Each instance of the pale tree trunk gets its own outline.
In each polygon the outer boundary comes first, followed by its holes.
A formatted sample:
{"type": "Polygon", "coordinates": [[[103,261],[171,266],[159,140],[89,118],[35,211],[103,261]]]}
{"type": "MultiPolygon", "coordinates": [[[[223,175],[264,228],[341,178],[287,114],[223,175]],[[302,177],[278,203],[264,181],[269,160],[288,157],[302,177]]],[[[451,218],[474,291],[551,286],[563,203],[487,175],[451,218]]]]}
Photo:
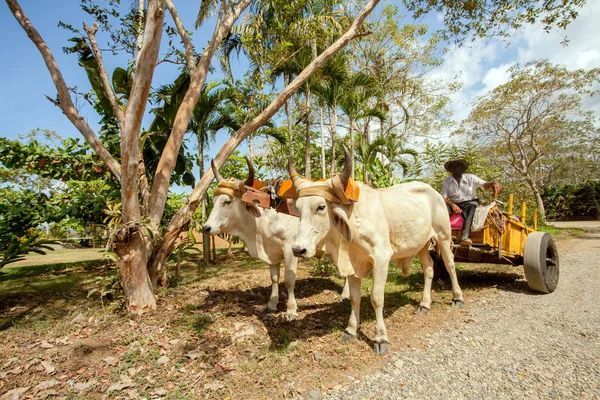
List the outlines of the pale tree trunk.
{"type": "Polygon", "coordinates": [[[143,36],[144,32],[143,31],[144,13],[145,7],[144,0],[138,0],[138,10],[137,21],[138,25],[137,44],[137,56],[135,60],[137,63],[137,57],[138,59],[143,43],[143,36]]]}
{"type": "Polygon", "coordinates": [[[176,165],[176,161],[194,108],[199,98],[209,70],[211,61],[218,47],[229,32],[234,23],[248,6],[252,0],[240,0],[234,8],[230,9],[227,2],[222,2],[217,22],[211,39],[204,49],[194,70],[190,75],[190,86],[183,99],[175,117],[172,129],[157,166],[149,202],[149,215],[153,229],[158,229],[164,210],[170,184],[170,179],[176,165]]]}
{"type": "MultiPolygon", "coordinates": [[[[363,133],[365,144],[368,146],[370,143],[370,118],[366,118],[368,119],[365,119],[365,124],[363,133]]],[[[366,184],[370,186],[370,177],[368,171],[368,167],[367,162],[363,163],[363,180],[364,178],[366,184]]]]}
{"type": "MultiPolygon", "coordinates": [[[[206,233],[202,232],[203,254],[203,262],[205,266],[208,266],[210,262],[210,235],[206,233]]],[[[200,179],[204,174],[204,143],[200,135],[198,135],[199,161],[200,179]]],[[[204,223],[206,218],[206,208],[207,202],[206,195],[204,195],[201,202],[202,206],[201,213],[202,223],[204,223]]]]}
{"type": "Polygon", "coordinates": [[[215,236],[212,236],[212,249],[213,263],[216,263],[217,259],[216,248],[216,240],[215,236]]]}
{"type": "Polygon", "coordinates": [[[311,177],[311,134],[310,130],[311,124],[311,93],[310,89],[307,89],[306,94],[306,105],[305,103],[306,110],[306,123],[305,138],[306,142],[305,146],[305,176],[309,178],[311,177]]]}
{"type": "Polygon", "coordinates": [[[249,135],[248,139],[249,157],[252,162],[254,159],[254,151],[253,134],[249,135]]]}
{"type": "Polygon", "coordinates": [[[320,127],[321,145],[321,160],[322,178],[326,178],[326,167],[325,150],[324,127],[324,123],[323,108],[322,101],[319,106],[320,127]]]}
{"type": "Polygon", "coordinates": [[[145,241],[147,240],[143,234],[138,230],[129,234],[125,240],[116,241],[114,251],[119,257],[116,263],[119,269],[122,283],[121,283],[129,312],[133,314],[139,314],[156,309],[156,301],[153,293],[152,286],[146,267],[148,260],[148,254],[145,241]]]}
{"type": "MultiPolygon", "coordinates": [[[[290,154],[292,158],[294,155],[294,150],[293,129],[293,125],[291,111],[291,101],[289,98],[285,103],[285,109],[287,121],[289,142],[290,154]]],[[[284,74],[284,84],[285,86],[289,85],[291,77],[287,74],[284,74]]]]}
{"type": "Polygon", "coordinates": [[[337,169],[336,160],[336,152],[337,120],[337,116],[336,107],[332,107],[334,108],[330,112],[330,127],[332,143],[332,155],[331,170],[331,174],[335,173],[337,169]]]}
{"type": "MultiPolygon", "coordinates": [[[[354,159],[355,149],[354,136],[353,121],[351,118],[349,122],[350,123],[349,127],[350,145],[350,150],[352,162],[352,165],[354,165],[354,159]]],[[[354,178],[354,167],[351,172],[351,177],[354,178]]]]}
{"type": "Polygon", "coordinates": [[[540,224],[545,225],[547,224],[545,209],[542,197],[541,198],[541,193],[537,184],[531,177],[527,177],[526,179],[533,193],[536,200],[536,204],[538,209],[538,219],[540,224]]]}

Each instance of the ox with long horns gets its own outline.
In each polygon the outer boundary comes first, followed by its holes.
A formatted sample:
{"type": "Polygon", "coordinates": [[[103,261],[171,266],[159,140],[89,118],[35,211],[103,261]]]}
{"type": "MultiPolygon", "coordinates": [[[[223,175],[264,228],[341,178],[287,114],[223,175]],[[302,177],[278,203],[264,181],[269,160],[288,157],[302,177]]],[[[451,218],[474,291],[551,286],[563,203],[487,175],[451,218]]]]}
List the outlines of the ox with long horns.
{"type": "Polygon", "coordinates": [[[374,189],[360,182],[355,182],[360,192],[357,202],[349,200],[344,193],[353,169],[352,157],[344,146],[345,164],[342,173],[322,182],[313,182],[298,175],[290,159],[288,169],[299,197],[295,200],[295,206],[300,215],[299,231],[292,250],[296,256],[312,257],[318,247],[325,246],[325,251],[331,255],[336,265],[351,265],[341,274],[347,276],[350,288],[351,313],[348,325],[343,336],[344,341],[356,337],[360,318],[361,280],[372,271],[373,281],[371,300],[376,316],[376,335],[374,341],[374,350],[379,354],[386,354],[390,348],[383,316],[384,294],[389,262],[394,261],[402,267],[406,276],[412,259],[417,255],[423,267],[425,282],[422,300],[417,310],[418,315],[429,311],[431,302],[431,287],[433,275],[433,261],[428,251],[430,242],[435,242],[451,277],[454,309],[461,307],[464,303],[462,292],[457,281],[451,246],[451,230],[447,210],[441,195],[428,185],[418,182],[402,184],[382,189],[374,189]]]}
{"type": "Polygon", "coordinates": [[[260,259],[269,264],[272,287],[271,296],[266,308],[267,311],[276,311],[279,300],[279,287],[280,265],[283,260],[285,273],[284,280],[288,293],[286,319],[293,320],[297,318],[297,306],[294,291],[298,258],[294,256],[291,248],[298,230],[299,220],[295,217],[277,212],[272,209],[262,209],[253,204],[241,201],[241,196],[245,191],[247,187],[252,187],[254,180],[254,169],[250,160],[246,157],[249,170],[249,177],[245,180],[224,179],[211,161],[211,166],[218,183],[213,201],[214,205],[206,223],[203,227],[203,231],[212,235],[218,234],[222,232],[237,236],[244,242],[250,255],[260,259]]]}

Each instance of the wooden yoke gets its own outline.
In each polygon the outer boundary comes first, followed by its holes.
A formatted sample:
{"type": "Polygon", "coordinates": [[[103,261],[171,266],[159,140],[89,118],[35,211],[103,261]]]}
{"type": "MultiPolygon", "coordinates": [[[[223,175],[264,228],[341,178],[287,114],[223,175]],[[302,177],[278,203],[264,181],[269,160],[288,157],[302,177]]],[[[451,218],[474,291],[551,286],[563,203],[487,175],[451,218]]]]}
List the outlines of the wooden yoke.
{"type": "Polygon", "coordinates": [[[271,208],[271,195],[267,192],[255,189],[256,188],[245,186],[246,190],[241,196],[241,200],[246,203],[253,204],[260,207],[265,208],[271,208]]]}

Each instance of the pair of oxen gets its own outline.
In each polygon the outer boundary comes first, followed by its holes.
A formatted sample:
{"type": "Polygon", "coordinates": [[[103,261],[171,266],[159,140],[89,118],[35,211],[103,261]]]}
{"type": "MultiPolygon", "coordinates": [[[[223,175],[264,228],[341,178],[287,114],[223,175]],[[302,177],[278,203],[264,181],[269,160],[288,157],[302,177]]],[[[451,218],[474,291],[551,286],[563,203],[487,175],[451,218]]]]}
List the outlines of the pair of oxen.
{"type": "MultiPolygon", "coordinates": [[[[276,311],[279,298],[280,263],[284,261],[284,280],[288,293],[286,317],[289,321],[297,318],[297,306],[294,294],[298,257],[311,258],[322,248],[331,256],[341,275],[345,276],[351,304],[350,319],[342,338],[345,342],[356,337],[360,320],[361,280],[371,273],[373,280],[371,300],[376,316],[376,335],[374,339],[374,350],[379,354],[389,353],[390,347],[383,316],[384,292],[390,260],[396,262],[407,276],[412,259],[417,255],[423,267],[425,281],[422,300],[416,314],[428,313],[431,303],[431,287],[433,276],[433,261],[429,253],[430,243],[434,243],[450,275],[453,295],[452,307],[459,308],[464,304],[462,292],[457,281],[451,246],[451,230],[447,210],[441,195],[428,185],[418,182],[405,183],[382,189],[374,189],[360,182],[356,182],[360,191],[359,199],[353,202],[343,201],[337,186],[347,187],[353,166],[349,152],[345,148],[345,164],[341,173],[323,181],[314,182],[298,175],[290,159],[288,169],[298,196],[294,201],[294,208],[299,217],[277,212],[269,208],[260,208],[250,202],[241,201],[241,190],[217,190],[212,211],[202,230],[214,236],[222,232],[238,236],[246,245],[251,256],[256,257],[269,264],[272,288],[267,310],[276,311]]],[[[239,187],[252,187],[254,180],[253,167],[248,160],[249,175],[246,181],[226,181],[212,163],[213,171],[220,186],[239,187]]]]}

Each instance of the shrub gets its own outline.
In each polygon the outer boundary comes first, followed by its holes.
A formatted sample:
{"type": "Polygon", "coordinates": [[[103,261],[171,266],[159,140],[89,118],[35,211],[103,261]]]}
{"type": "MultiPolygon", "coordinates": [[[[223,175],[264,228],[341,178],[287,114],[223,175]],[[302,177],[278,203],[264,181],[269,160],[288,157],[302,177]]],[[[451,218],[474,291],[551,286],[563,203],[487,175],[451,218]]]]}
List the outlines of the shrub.
{"type": "Polygon", "coordinates": [[[542,195],[548,219],[579,219],[583,218],[596,219],[600,218],[600,180],[589,180],[580,184],[574,185],[556,185],[545,188],[542,195]]]}

